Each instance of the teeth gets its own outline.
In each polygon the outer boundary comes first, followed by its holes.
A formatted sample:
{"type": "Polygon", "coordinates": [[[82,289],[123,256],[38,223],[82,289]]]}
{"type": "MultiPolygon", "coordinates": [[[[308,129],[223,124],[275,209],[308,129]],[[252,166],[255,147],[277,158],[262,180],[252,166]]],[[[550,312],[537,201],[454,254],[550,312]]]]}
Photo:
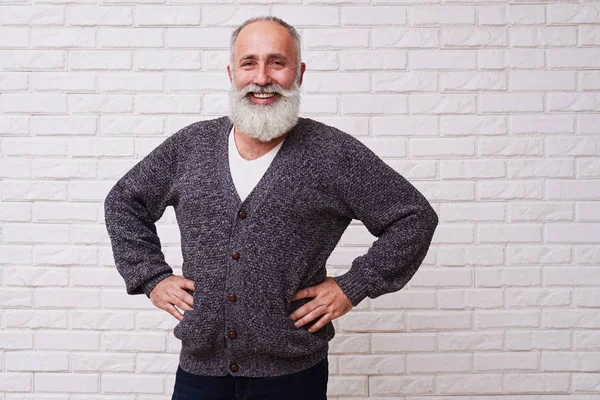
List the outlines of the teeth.
{"type": "Polygon", "coordinates": [[[254,96],[258,98],[269,98],[274,96],[274,93],[253,93],[254,96]]]}

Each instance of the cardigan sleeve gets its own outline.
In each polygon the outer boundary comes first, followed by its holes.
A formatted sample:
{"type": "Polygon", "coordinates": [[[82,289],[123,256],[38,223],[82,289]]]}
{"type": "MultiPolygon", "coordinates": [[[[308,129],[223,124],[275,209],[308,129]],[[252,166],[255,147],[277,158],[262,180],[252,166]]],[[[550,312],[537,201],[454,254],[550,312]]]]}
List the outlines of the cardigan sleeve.
{"type": "Polygon", "coordinates": [[[351,218],[360,220],[372,235],[377,238],[365,254],[354,259],[349,271],[334,278],[354,307],[366,297],[375,298],[387,293],[395,292],[404,287],[416,272],[428,252],[438,221],[438,216],[426,198],[407,180],[381,159],[371,150],[356,138],[351,136],[348,144],[340,149],[340,156],[334,185],[338,194],[352,213],[351,218]]]}
{"type": "Polygon", "coordinates": [[[167,206],[174,204],[175,198],[173,191],[177,168],[176,133],[165,140],[121,177],[111,189],[104,200],[105,221],[111,244],[116,267],[125,282],[127,293],[131,295],[144,294],[149,297],[150,293],[160,281],[173,274],[172,268],[166,263],[157,232],[155,222],[161,218],[167,206]]]}

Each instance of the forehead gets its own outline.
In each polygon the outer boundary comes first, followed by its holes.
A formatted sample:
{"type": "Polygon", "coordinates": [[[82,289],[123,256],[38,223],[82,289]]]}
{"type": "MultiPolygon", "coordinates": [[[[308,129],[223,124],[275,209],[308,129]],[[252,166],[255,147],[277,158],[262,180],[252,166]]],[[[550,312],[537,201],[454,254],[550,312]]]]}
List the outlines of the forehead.
{"type": "Polygon", "coordinates": [[[295,46],[293,38],[286,28],[278,24],[267,21],[258,21],[245,26],[239,33],[234,46],[234,58],[238,60],[249,55],[253,55],[260,59],[272,53],[279,53],[291,59],[295,57],[295,46]]]}

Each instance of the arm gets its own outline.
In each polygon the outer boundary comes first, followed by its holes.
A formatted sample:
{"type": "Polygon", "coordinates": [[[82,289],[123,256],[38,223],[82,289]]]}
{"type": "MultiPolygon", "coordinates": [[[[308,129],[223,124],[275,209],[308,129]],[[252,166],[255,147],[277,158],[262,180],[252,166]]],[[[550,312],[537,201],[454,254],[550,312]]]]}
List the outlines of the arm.
{"type": "Polygon", "coordinates": [[[354,307],[366,297],[375,298],[387,293],[398,291],[407,284],[421,264],[428,250],[438,222],[438,216],[424,196],[410,183],[356,138],[351,137],[349,145],[342,148],[343,154],[338,164],[339,174],[335,184],[336,190],[353,214],[352,218],[361,220],[370,233],[378,238],[365,254],[354,259],[349,271],[334,278],[354,307]]]}
{"type": "Polygon", "coordinates": [[[163,279],[174,274],[171,268],[165,261],[155,224],[162,216],[167,206],[174,204],[175,198],[173,190],[177,169],[177,134],[169,137],[135,165],[112,187],[104,201],[105,220],[117,269],[125,281],[127,294],[145,294],[149,297],[151,291],[163,279]]]}

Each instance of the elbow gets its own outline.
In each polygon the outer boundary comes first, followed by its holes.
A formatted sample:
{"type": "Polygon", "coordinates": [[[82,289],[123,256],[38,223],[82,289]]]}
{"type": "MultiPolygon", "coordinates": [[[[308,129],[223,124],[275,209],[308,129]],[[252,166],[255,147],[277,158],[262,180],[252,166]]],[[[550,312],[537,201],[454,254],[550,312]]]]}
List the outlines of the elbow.
{"type": "Polygon", "coordinates": [[[421,210],[420,215],[418,219],[419,223],[419,230],[421,233],[423,240],[423,244],[425,249],[429,248],[433,239],[433,237],[439,223],[439,218],[437,214],[428,202],[426,206],[421,210]]]}
{"type": "Polygon", "coordinates": [[[430,212],[433,226],[434,231],[435,229],[439,223],[439,219],[438,215],[432,207],[430,212]]]}
{"type": "Polygon", "coordinates": [[[108,226],[117,211],[121,208],[124,201],[123,195],[124,193],[121,185],[119,180],[109,191],[106,195],[103,201],[103,206],[105,222],[108,226]]]}
{"type": "Polygon", "coordinates": [[[114,185],[109,191],[105,197],[103,201],[103,206],[105,217],[106,218],[110,213],[112,209],[112,208],[116,201],[116,197],[117,193],[114,185]]]}
{"type": "Polygon", "coordinates": [[[426,230],[430,231],[432,236],[439,223],[439,218],[437,214],[431,205],[428,202],[425,208],[421,212],[421,216],[420,221],[422,221],[423,227],[426,230]]]}
{"type": "Polygon", "coordinates": [[[104,198],[103,205],[105,212],[109,211],[117,205],[123,201],[123,196],[125,193],[125,187],[122,177],[112,186],[104,198]]]}
{"type": "Polygon", "coordinates": [[[104,216],[104,220],[106,228],[110,235],[116,208],[117,200],[116,192],[113,187],[108,193],[104,199],[103,204],[104,216]]]}

